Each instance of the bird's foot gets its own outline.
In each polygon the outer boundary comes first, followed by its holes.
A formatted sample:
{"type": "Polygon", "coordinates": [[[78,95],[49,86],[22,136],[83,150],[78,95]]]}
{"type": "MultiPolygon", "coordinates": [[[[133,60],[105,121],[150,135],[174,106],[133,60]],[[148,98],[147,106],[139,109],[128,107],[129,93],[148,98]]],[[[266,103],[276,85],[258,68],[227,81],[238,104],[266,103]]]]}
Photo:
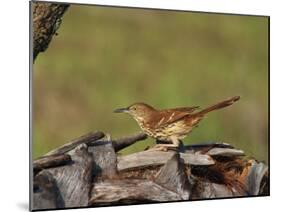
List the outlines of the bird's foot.
{"type": "Polygon", "coordinates": [[[156,145],[149,149],[148,151],[163,151],[167,152],[169,149],[173,150],[177,150],[178,148],[178,146],[173,144],[156,144],[156,145]]]}

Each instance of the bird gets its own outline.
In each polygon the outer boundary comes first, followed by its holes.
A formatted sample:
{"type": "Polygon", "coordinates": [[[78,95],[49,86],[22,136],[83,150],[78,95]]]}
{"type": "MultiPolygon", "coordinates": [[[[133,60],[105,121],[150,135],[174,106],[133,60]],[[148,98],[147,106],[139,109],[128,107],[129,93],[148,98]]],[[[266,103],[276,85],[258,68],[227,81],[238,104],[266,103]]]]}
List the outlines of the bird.
{"type": "Polygon", "coordinates": [[[193,128],[198,126],[199,123],[204,117],[209,112],[224,108],[229,106],[240,99],[240,96],[235,96],[222,101],[205,108],[201,110],[199,106],[187,107],[183,107],[168,109],[157,109],[145,103],[134,103],[127,107],[114,110],[115,113],[128,113],[138,124],[141,129],[145,133],[149,136],[159,141],[164,141],[168,143],[157,144],[155,148],[160,150],[167,151],[168,148],[178,148],[181,141],[191,132],[193,128]]]}

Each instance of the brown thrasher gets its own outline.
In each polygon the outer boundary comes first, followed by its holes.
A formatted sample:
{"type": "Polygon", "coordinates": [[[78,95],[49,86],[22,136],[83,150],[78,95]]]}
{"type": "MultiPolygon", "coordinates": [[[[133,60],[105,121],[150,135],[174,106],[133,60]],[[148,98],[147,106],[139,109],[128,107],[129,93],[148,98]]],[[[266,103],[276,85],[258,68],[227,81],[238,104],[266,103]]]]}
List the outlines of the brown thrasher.
{"type": "Polygon", "coordinates": [[[208,107],[200,111],[195,111],[199,109],[199,106],[192,107],[188,107],[176,108],[170,109],[158,110],[147,104],[143,103],[135,103],[126,108],[117,109],[113,112],[120,113],[127,113],[131,115],[137,122],[142,130],[149,136],[158,140],[163,141],[171,142],[174,144],[158,144],[157,146],[162,150],[169,147],[178,147],[181,139],[185,137],[192,131],[193,127],[197,126],[204,116],[206,114],[212,111],[226,107],[231,105],[240,99],[239,95],[234,97],[230,98],[208,107]]]}

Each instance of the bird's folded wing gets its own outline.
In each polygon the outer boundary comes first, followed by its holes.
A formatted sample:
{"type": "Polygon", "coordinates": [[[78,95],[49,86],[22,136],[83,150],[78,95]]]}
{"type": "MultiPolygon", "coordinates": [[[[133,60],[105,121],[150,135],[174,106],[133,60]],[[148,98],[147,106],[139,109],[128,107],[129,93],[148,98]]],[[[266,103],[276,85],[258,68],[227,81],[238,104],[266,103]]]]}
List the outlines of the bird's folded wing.
{"type": "Polygon", "coordinates": [[[159,117],[154,117],[155,122],[154,126],[159,127],[165,126],[170,124],[186,116],[191,114],[194,111],[200,108],[198,107],[200,106],[197,106],[193,107],[187,107],[168,109],[159,111],[158,116],[159,117]]]}
{"type": "Polygon", "coordinates": [[[194,111],[199,109],[201,107],[197,106],[192,106],[194,107],[184,107],[169,109],[168,109],[162,111],[173,112],[180,112],[178,111],[182,112],[191,113],[194,111]]]}

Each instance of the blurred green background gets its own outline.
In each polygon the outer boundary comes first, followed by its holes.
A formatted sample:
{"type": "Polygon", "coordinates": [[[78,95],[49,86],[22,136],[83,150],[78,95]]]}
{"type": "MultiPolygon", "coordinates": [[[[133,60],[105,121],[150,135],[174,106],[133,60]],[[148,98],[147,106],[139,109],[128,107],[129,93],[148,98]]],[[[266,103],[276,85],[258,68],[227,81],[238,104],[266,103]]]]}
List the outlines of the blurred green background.
{"type": "MultiPolygon", "coordinates": [[[[34,63],[33,80],[34,84],[33,109],[34,120],[33,137],[33,157],[35,158],[89,131],[100,130],[111,134],[113,138],[132,134],[140,130],[135,121],[126,114],[115,114],[111,112],[116,108],[127,106],[135,102],[146,102],[157,108],[167,108],[198,105],[204,107],[235,95],[241,95],[241,100],[231,107],[210,114],[201,123],[184,141],[188,144],[201,143],[213,141],[227,142],[245,150],[247,154],[260,160],[267,161],[268,153],[268,19],[264,17],[243,16],[169,11],[103,7],[79,5],[72,5],[64,15],[62,24],[58,31],[59,35],[53,38],[46,52],[40,54],[34,63]]],[[[122,151],[123,154],[140,151],[149,145],[154,145],[153,139],[149,139],[138,143],[122,151]]]]}

